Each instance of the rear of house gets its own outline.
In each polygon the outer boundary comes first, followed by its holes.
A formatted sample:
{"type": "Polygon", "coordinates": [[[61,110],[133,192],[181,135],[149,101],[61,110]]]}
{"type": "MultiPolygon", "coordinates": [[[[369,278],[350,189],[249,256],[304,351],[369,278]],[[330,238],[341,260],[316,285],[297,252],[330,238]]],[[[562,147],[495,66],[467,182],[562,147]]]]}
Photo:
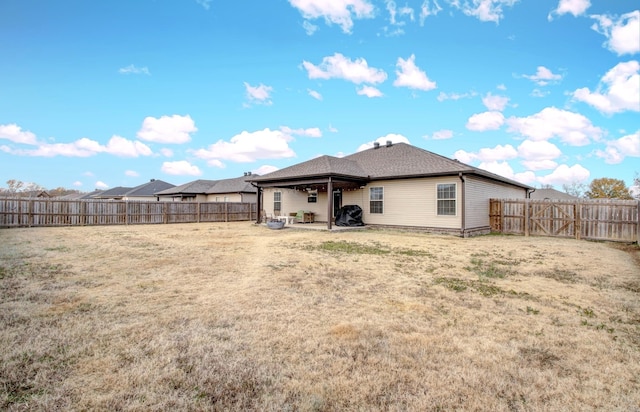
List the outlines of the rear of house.
{"type": "Polygon", "coordinates": [[[327,222],[329,228],[339,209],[345,205],[356,205],[362,207],[364,224],[405,228],[417,228],[457,234],[464,236],[489,232],[489,198],[526,198],[533,188],[406,144],[389,144],[342,158],[314,159],[255,179],[255,183],[261,190],[261,208],[267,216],[283,216],[302,210],[314,213],[316,221],[327,222]]]}

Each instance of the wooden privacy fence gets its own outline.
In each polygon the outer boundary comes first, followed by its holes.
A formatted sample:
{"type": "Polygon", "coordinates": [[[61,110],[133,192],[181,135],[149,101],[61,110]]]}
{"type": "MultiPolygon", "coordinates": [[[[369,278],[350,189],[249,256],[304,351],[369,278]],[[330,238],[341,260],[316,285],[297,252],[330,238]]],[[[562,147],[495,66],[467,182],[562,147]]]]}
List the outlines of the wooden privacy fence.
{"type": "Polygon", "coordinates": [[[38,199],[0,198],[0,227],[82,226],[91,225],[165,224],[176,223],[250,221],[257,219],[257,207],[255,203],[187,202],[114,201],[106,200],[72,200],[38,199]]]}
{"type": "Polygon", "coordinates": [[[563,237],[569,237],[578,239],[601,240],[627,242],[640,242],[640,202],[636,201],[612,200],[543,200],[521,199],[490,199],[490,223],[492,231],[511,234],[563,237]]]}

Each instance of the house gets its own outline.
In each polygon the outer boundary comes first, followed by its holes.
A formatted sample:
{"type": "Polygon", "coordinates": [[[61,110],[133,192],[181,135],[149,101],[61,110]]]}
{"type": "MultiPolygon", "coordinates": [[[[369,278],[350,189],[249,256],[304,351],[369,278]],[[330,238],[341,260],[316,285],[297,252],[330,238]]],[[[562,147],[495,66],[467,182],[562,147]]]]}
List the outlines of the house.
{"type": "Polygon", "coordinates": [[[536,189],[530,193],[530,198],[536,200],[576,200],[580,198],[551,188],[545,188],[543,189],[536,189]]]}
{"type": "Polygon", "coordinates": [[[162,200],[154,194],[160,191],[169,189],[175,187],[175,185],[156,179],[152,179],[148,182],[132,188],[119,186],[106,190],[102,191],[91,196],[92,199],[117,200],[140,201],[157,201],[162,200]]]}
{"type": "Polygon", "coordinates": [[[259,189],[258,210],[277,216],[284,215],[300,210],[312,212],[316,221],[325,222],[330,230],[336,214],[343,205],[359,205],[363,211],[363,222],[367,225],[408,228],[417,228],[466,236],[490,232],[489,211],[489,198],[526,198],[533,188],[526,185],[439,155],[405,143],[392,144],[389,140],[386,145],[374,144],[373,148],[340,158],[329,156],[323,156],[251,179],[259,189]]]}
{"type": "Polygon", "coordinates": [[[159,198],[172,201],[218,202],[232,202],[255,203],[257,199],[257,189],[249,181],[256,176],[247,171],[242,177],[218,180],[198,180],[155,193],[159,198]]]}

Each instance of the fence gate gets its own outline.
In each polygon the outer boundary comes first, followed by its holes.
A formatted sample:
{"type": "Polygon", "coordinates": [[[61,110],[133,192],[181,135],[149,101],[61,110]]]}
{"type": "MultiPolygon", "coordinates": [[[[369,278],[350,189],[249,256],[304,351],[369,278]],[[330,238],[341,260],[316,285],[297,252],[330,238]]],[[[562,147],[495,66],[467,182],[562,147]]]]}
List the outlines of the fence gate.
{"type": "Polygon", "coordinates": [[[563,237],[579,237],[579,230],[576,232],[577,212],[576,204],[560,203],[529,203],[524,206],[529,208],[529,234],[533,235],[563,237]]]}

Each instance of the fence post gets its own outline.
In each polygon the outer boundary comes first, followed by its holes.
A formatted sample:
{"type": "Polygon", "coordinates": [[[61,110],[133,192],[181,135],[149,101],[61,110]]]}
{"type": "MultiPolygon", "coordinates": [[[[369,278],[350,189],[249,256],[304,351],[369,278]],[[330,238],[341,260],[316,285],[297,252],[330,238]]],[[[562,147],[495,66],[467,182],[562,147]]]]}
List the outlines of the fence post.
{"type": "Polygon", "coordinates": [[[28,209],[27,213],[27,223],[28,227],[32,227],[33,219],[33,200],[31,199],[28,200],[27,209],[28,209]]]}
{"type": "Polygon", "coordinates": [[[524,234],[527,238],[530,234],[530,199],[524,199],[524,234]]]}
{"type": "Polygon", "coordinates": [[[637,203],[637,213],[638,217],[637,224],[637,243],[640,247],[640,199],[637,203]]]}
{"type": "Polygon", "coordinates": [[[500,207],[499,218],[500,223],[500,227],[501,233],[505,233],[505,223],[504,210],[505,204],[504,199],[502,199],[499,201],[500,207]]]}
{"type": "Polygon", "coordinates": [[[581,206],[579,200],[576,200],[574,204],[574,215],[575,219],[574,226],[575,234],[575,238],[579,240],[581,239],[581,230],[582,226],[581,211],[581,206]]]}
{"type": "Polygon", "coordinates": [[[168,215],[167,217],[168,211],[167,212],[168,207],[168,203],[166,202],[165,202],[163,204],[163,223],[166,224],[168,223],[168,215]]]}
{"type": "Polygon", "coordinates": [[[228,204],[225,200],[224,206],[225,216],[225,222],[228,222],[228,204]]]}
{"type": "Polygon", "coordinates": [[[197,223],[200,223],[201,205],[201,203],[199,202],[197,202],[197,223]]]}

